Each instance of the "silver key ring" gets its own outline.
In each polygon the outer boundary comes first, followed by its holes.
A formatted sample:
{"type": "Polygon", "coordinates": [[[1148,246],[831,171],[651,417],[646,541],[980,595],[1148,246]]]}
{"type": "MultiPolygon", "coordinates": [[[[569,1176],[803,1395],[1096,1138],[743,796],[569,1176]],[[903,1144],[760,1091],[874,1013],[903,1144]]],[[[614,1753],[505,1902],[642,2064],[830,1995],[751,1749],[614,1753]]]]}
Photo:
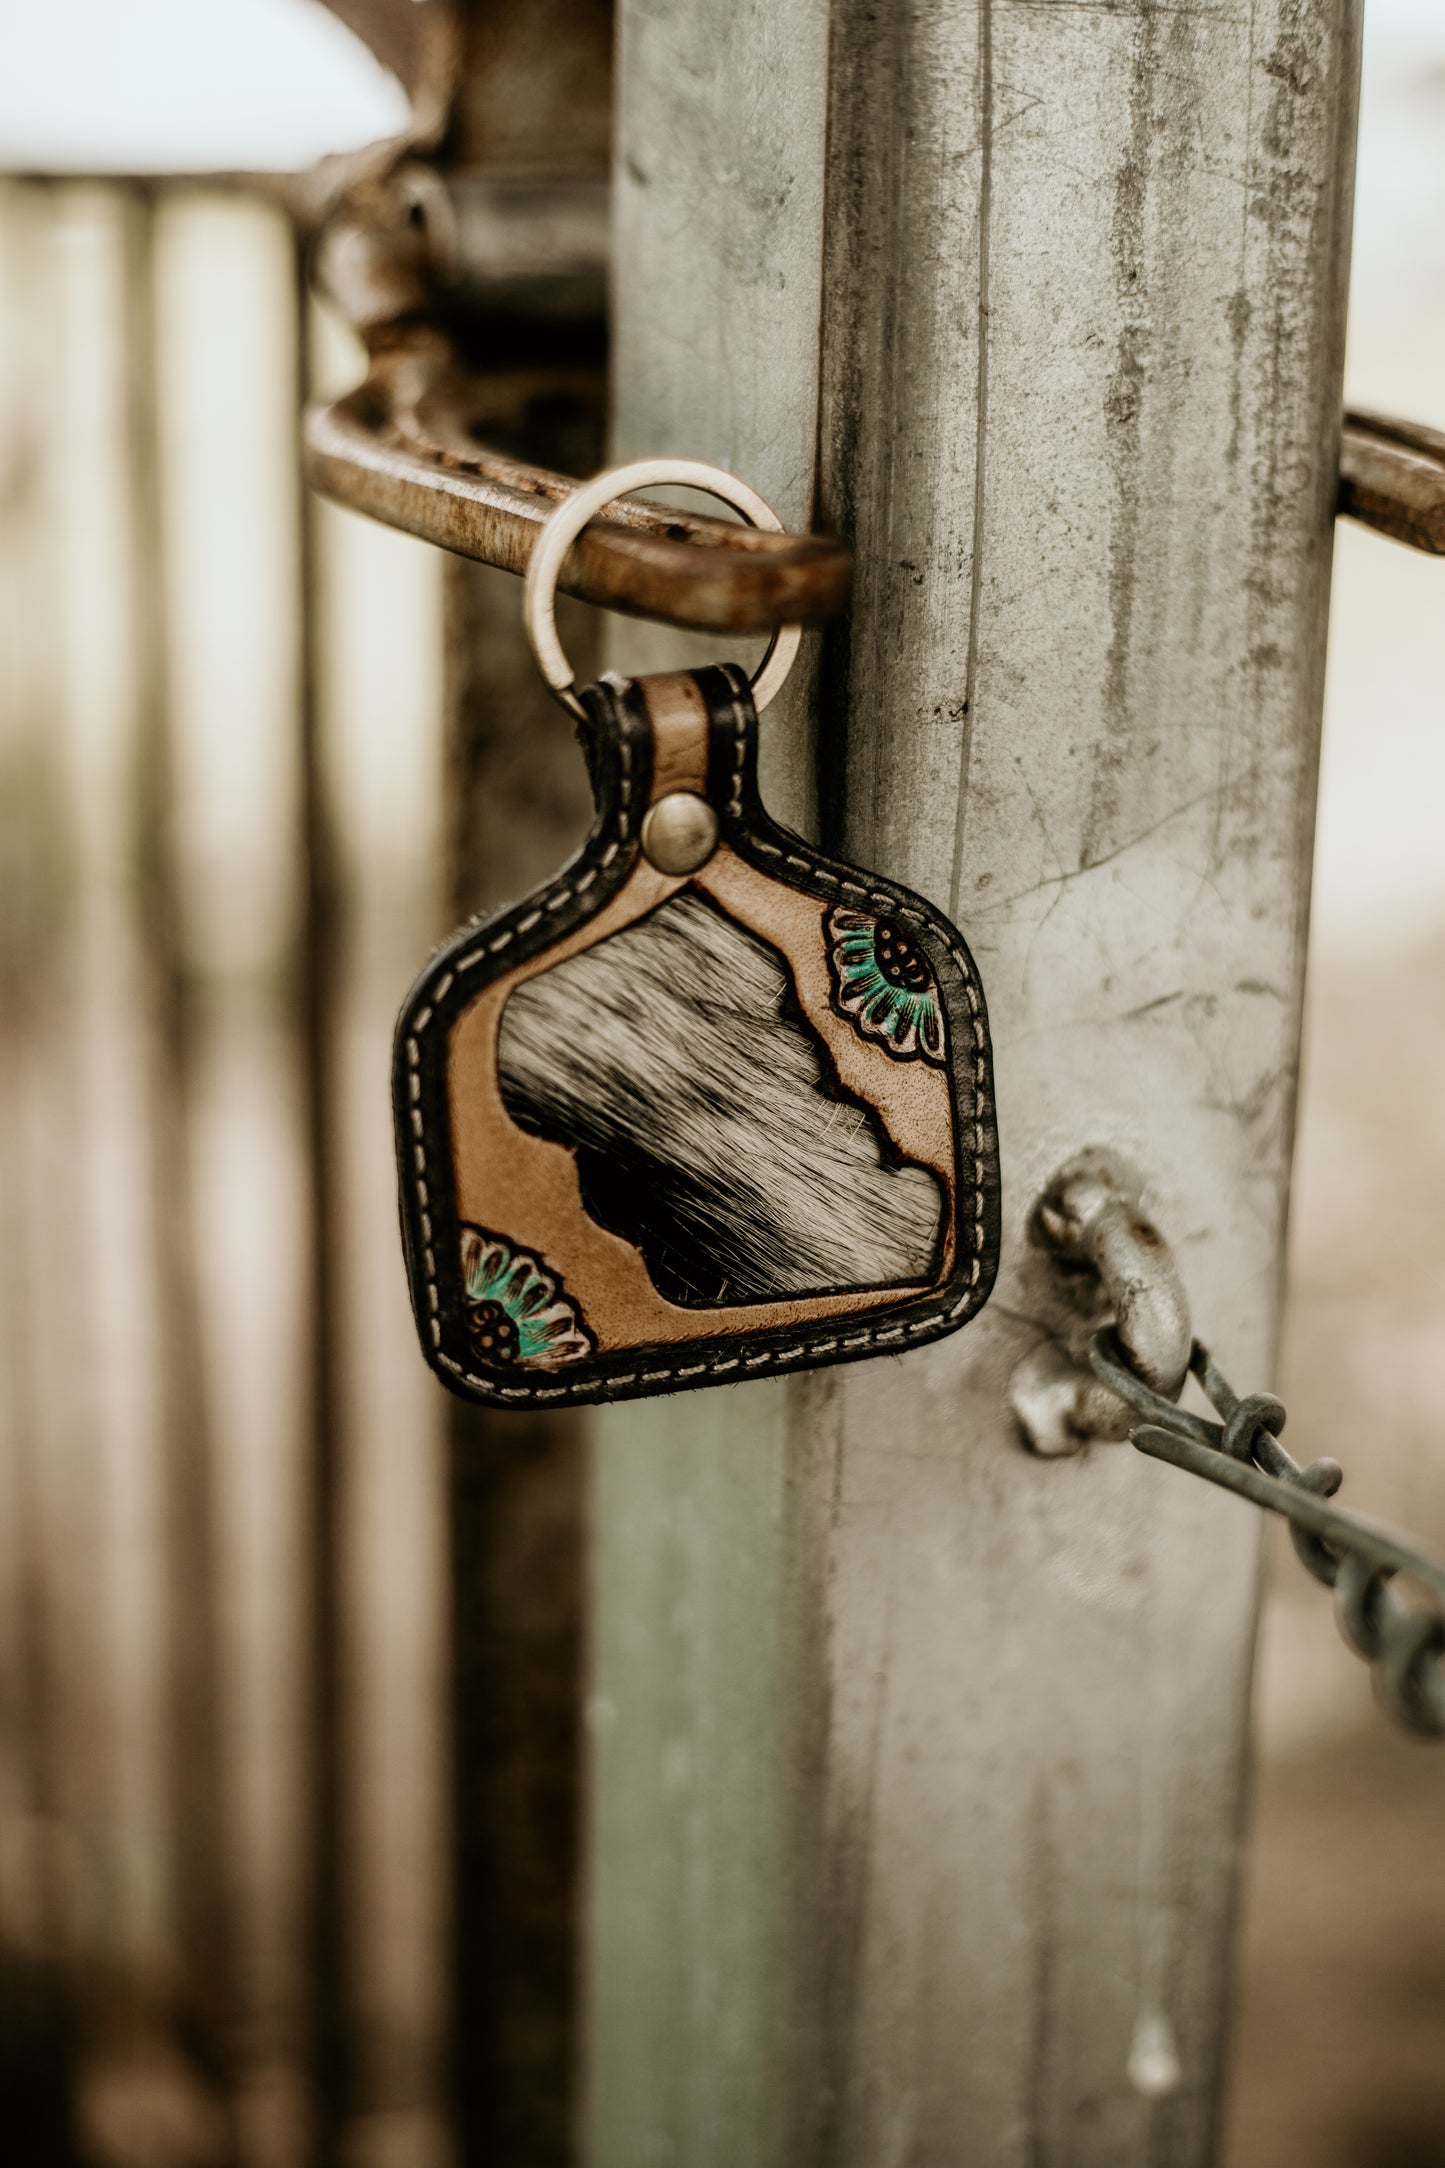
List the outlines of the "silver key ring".
{"type": "MultiPolygon", "coordinates": [[[[649,486],[672,485],[693,487],[726,502],[757,530],[784,532],[783,523],[758,492],[726,471],[704,463],[680,458],[639,460],[605,471],[577,488],[546,518],[532,551],[524,581],[523,618],[530,645],[544,680],[562,704],[580,719],[586,715],[575,689],[575,677],[556,632],[555,601],[560,569],[573,542],[590,520],[616,500],[649,486]]],[[[750,681],[755,708],[760,714],[780,690],[796,657],[804,628],[797,623],[778,627],[750,681]]]]}

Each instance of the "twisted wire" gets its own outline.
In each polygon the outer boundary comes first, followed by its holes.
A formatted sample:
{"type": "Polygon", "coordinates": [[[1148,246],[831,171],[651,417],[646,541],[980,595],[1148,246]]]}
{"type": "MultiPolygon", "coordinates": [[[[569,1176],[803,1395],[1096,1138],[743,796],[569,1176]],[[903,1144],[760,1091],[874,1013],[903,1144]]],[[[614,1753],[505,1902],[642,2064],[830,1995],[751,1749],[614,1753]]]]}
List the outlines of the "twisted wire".
{"type": "Polygon", "coordinates": [[[1095,1375],[1147,1420],[1129,1433],[1135,1448],[1242,1496],[1288,1520],[1296,1554],[1314,1578],[1334,1590],[1336,1619],[1346,1643],[1370,1664],[1381,1703],[1402,1727],[1419,1738],[1445,1738],[1445,1567],[1383,1526],[1330,1502],[1344,1478],[1339,1463],[1324,1457],[1302,1468],[1279,1442],[1287,1414],[1280,1400],[1269,1394],[1237,1395],[1204,1346],[1194,1341],[1189,1365],[1220,1420],[1212,1421],[1175,1406],[1145,1383],[1132,1367],[1114,1328],[1097,1334],[1088,1354],[1095,1375]],[[1404,1601],[1394,1585],[1397,1575],[1407,1579],[1415,1600],[1404,1601]]]}

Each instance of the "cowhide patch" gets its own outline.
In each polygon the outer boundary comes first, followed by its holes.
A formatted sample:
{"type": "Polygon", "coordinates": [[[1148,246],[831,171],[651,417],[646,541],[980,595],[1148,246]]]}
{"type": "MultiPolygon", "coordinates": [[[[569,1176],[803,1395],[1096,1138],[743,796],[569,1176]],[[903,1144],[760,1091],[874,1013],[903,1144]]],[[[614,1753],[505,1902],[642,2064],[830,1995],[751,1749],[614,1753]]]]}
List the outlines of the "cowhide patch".
{"type": "Polygon", "coordinates": [[[576,1149],[583,1200],[593,1219],[638,1247],[658,1292],[677,1304],[716,1305],[883,1287],[931,1284],[938,1268],[945,1200],[938,1178],[925,1166],[899,1161],[874,1113],[838,1088],[824,1047],[799,1011],[786,965],[774,948],[686,888],[634,924],[518,986],[503,1010],[498,1056],[503,1102],[521,1126],[576,1149]]]}

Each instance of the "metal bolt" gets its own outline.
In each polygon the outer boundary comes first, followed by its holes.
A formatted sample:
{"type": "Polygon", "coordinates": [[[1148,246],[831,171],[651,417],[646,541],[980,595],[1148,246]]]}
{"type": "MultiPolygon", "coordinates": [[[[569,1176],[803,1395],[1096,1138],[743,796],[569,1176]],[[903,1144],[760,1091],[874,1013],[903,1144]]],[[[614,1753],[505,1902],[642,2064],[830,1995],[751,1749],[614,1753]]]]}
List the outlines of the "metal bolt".
{"type": "Polygon", "coordinates": [[[716,846],[719,830],[717,816],[706,798],[689,791],[677,791],[664,796],[648,810],[641,827],[641,845],[651,865],[664,874],[680,875],[696,871],[707,861],[716,846]]]}
{"type": "MultiPolygon", "coordinates": [[[[1084,1268],[1097,1284],[1134,1371],[1170,1402],[1177,1398],[1187,1374],[1192,1343],[1188,1304],[1173,1253],[1141,1208],[1142,1176],[1113,1152],[1090,1147],[1061,1167],[1036,1201],[1029,1223],[1032,1240],[1064,1267],[1084,1268]]],[[[1081,1347],[1047,1341],[1020,1360],[1010,1384],[1010,1401],[1031,1450],[1047,1458],[1076,1454],[1092,1441],[1127,1437],[1133,1420],[1123,1402],[1093,1376],[1081,1347]]]]}

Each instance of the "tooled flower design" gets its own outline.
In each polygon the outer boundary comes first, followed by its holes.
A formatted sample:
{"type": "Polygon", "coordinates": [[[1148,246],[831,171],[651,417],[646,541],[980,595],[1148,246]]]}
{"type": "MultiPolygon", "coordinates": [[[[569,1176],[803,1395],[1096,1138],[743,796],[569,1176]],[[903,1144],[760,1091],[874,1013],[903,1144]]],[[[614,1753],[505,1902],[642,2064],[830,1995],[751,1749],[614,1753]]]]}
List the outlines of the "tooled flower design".
{"type": "Polygon", "coordinates": [[[594,1352],[595,1343],[556,1278],[533,1253],[465,1223],[461,1231],[461,1259],[467,1306],[467,1326],[475,1356],[484,1364],[551,1366],[580,1359],[594,1352]]]}
{"type": "Polygon", "coordinates": [[[870,916],[840,905],[829,912],[826,923],[835,1007],[848,1016],[861,1035],[879,1041],[891,1056],[904,1060],[920,1058],[939,1067],[945,1064],[945,1027],[937,982],[918,941],[892,918],[870,916]]]}

